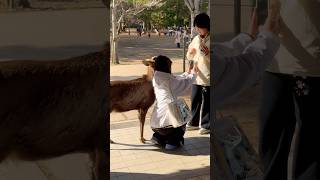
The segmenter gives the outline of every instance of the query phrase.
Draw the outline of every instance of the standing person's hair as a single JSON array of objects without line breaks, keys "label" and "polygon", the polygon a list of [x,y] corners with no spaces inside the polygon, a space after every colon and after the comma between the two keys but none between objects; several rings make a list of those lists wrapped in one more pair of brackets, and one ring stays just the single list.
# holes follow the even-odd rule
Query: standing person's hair
[{"label": "standing person's hair", "polygon": [[167,73],[171,73],[171,66],[172,62],[168,57],[161,55],[158,56],[154,58],[153,58],[155,62],[154,69],[156,71],[164,72]]},{"label": "standing person's hair", "polygon": [[210,17],[205,13],[201,13],[197,15],[194,20],[194,27],[204,28],[208,29],[209,32],[210,30]]}]

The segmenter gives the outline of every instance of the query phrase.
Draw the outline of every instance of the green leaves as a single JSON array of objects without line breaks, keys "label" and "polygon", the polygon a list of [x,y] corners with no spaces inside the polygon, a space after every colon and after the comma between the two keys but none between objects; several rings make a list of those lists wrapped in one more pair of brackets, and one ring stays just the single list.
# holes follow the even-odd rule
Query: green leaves
[{"label": "green leaves", "polygon": [[183,0],[165,0],[161,7],[156,7],[150,10],[144,12],[138,17],[146,21],[148,21],[154,26],[158,28],[166,28],[172,26],[183,26],[188,23],[189,23],[189,18],[190,16],[189,11],[185,5]]}]

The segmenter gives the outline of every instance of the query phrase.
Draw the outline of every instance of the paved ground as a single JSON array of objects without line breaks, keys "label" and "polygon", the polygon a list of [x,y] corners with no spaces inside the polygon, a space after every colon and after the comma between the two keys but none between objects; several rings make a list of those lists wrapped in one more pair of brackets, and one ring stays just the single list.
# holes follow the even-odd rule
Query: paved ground
[{"label": "paved ground", "polygon": [[[139,126],[135,126],[133,127],[115,129],[111,128],[111,139],[117,143],[115,144],[111,144],[110,154],[111,152],[111,179],[117,180],[120,179],[135,179],[139,180],[146,179],[183,179],[196,178],[209,179],[210,163],[210,154],[209,135],[200,135],[195,131],[187,132],[185,136],[185,146],[177,151],[166,151],[152,145],[148,142],[142,145],[138,139]],[[152,136],[152,132],[148,124],[145,129],[145,136],[147,140]]]}]

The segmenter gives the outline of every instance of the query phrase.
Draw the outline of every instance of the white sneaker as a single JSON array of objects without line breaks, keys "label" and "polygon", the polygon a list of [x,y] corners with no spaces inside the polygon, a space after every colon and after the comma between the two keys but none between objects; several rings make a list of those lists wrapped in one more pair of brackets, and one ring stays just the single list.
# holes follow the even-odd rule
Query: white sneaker
[{"label": "white sneaker", "polygon": [[199,134],[204,135],[205,134],[209,134],[210,132],[210,130],[209,129],[201,128],[200,127]]},{"label": "white sneaker", "polygon": [[197,126],[192,126],[187,124],[186,126],[186,130],[198,130],[200,128]]}]

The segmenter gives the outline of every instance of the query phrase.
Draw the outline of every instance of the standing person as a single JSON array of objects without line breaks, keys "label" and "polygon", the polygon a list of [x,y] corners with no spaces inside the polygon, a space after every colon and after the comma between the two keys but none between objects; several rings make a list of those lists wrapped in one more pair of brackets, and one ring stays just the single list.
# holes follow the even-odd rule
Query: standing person
[{"label": "standing person", "polygon": [[185,125],[180,126],[175,128],[173,127],[168,115],[169,111],[168,104],[173,101],[174,98],[185,95],[190,93],[192,83],[196,76],[196,66],[194,67],[195,71],[191,71],[191,69],[186,73],[179,76],[175,76],[171,74],[171,66],[172,62],[167,56],[160,56],[153,58],[155,62],[154,67],[155,73],[152,82],[156,98],[156,102],[151,118],[151,127],[154,132],[151,141],[155,144],[165,148],[165,149],[170,150],[175,149],[181,146],[184,142],[183,138],[185,131]]},{"label": "standing person", "polygon": [[136,28],[137,36],[139,36],[139,27]]},{"label": "standing person", "polygon": [[150,38],[151,34],[150,35],[150,30],[148,30],[148,38]]},{"label": "standing person", "polygon": [[320,148],[317,144],[319,135],[319,109],[320,95],[320,25],[319,21],[320,13],[319,9],[320,5],[320,1],[312,0],[280,0],[282,21],[280,34],[282,35],[280,49],[276,55],[275,60],[269,67],[265,73],[263,79],[262,95],[260,111],[260,129],[259,152],[264,168],[264,180],[272,180],[276,179],[287,180],[288,160],[292,140],[296,132],[296,135],[292,171],[294,180],[320,179],[320,171],[319,156]]},{"label": "standing person", "polygon": [[210,121],[209,117],[210,103],[210,55],[209,51],[210,45],[210,20],[209,16],[205,13],[201,13],[196,16],[194,20],[194,24],[199,34],[193,39],[188,48],[187,59],[192,60],[198,64],[199,74],[192,88],[191,105],[192,119],[188,122],[187,127],[189,130],[196,129],[200,128],[199,133],[202,134],[208,134],[210,131]]},{"label": "standing person", "polygon": [[178,27],[177,30],[175,32],[175,42],[177,46],[177,48],[180,48],[181,34],[181,32]]}]

